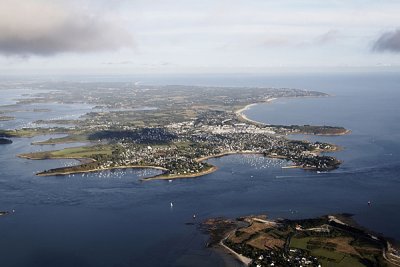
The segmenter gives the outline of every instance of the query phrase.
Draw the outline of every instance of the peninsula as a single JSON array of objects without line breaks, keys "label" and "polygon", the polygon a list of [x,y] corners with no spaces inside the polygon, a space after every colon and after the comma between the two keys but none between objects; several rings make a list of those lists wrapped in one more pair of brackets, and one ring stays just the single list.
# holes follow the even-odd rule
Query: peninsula
[{"label": "peninsula", "polygon": [[[345,128],[335,126],[285,125],[268,125],[248,120],[242,113],[243,109],[254,103],[268,102],[273,99],[285,97],[327,97],[327,94],[314,91],[285,88],[253,88],[181,86],[148,86],[120,83],[87,83],[83,84],[65,83],[63,90],[56,90],[46,94],[40,93],[31,99],[23,99],[20,103],[44,103],[49,102],[72,103],[87,103],[95,106],[93,110],[77,120],[40,120],[45,124],[73,124],[73,127],[29,128],[10,130],[0,130],[0,137],[28,137],[47,134],[64,134],[64,136],[52,138],[41,142],[33,143],[38,145],[83,142],[88,144],[85,146],[61,150],[21,154],[20,157],[32,159],[43,159],[60,158],[77,159],[81,161],[81,165],[45,170],[37,175],[62,175],[74,173],[80,173],[119,168],[156,168],[161,170],[162,174],[143,180],[188,178],[200,176],[213,172],[217,168],[204,161],[209,158],[238,153],[254,153],[276,158],[286,159],[295,167],[311,170],[322,171],[334,170],[341,162],[334,157],[321,154],[339,149],[335,145],[326,143],[289,140],[285,136],[293,133],[338,135],[349,133]],[[93,87],[84,91],[79,87]]]}]

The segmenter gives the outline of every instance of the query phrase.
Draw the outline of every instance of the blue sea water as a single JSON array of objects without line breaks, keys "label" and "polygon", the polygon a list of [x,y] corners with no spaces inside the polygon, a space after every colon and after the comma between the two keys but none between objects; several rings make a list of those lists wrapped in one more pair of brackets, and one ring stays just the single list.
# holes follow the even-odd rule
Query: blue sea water
[{"label": "blue sea water", "polygon": [[[255,120],[273,124],[322,124],[344,126],[352,131],[351,135],[331,137],[311,136],[293,136],[289,137],[331,142],[344,147],[342,151],[333,154],[344,162],[339,169],[328,173],[317,173],[295,169],[282,169],[283,161],[267,159],[257,155],[236,155],[209,160],[220,168],[217,172],[200,178],[174,181],[170,183],[166,181],[140,182],[139,177],[152,175],[155,171],[143,170],[106,171],[98,174],[49,177],[36,177],[34,173],[44,169],[76,163],[64,160],[35,161],[17,158],[17,154],[29,151],[57,149],[80,144],[49,146],[32,146],[31,142],[49,138],[44,137],[13,139],[14,144],[0,146],[0,210],[16,210],[11,215],[0,217],[0,246],[1,266],[224,266],[224,262],[220,255],[204,247],[208,237],[198,229],[198,223],[207,218],[220,216],[235,217],[250,214],[266,214],[270,217],[303,218],[341,212],[352,213],[360,224],[400,241],[400,136],[400,107],[397,103],[400,99],[400,76],[395,74],[381,73],[380,74],[270,75],[256,75],[161,77],[134,77],[125,79],[140,80],[145,83],[285,87],[315,90],[330,93],[332,98],[281,99],[268,104],[260,104],[246,111],[246,115]],[[192,214],[198,215],[193,221]]]}]

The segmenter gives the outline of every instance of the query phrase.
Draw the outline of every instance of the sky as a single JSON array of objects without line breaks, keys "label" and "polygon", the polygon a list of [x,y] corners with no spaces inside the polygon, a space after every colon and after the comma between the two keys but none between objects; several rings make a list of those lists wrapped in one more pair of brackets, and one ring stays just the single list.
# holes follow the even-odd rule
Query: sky
[{"label": "sky", "polygon": [[0,72],[4,74],[47,73],[99,73],[119,74],[142,73],[227,73],[276,72],[297,69],[316,69],[320,70],[362,68],[376,68],[395,69],[400,66],[400,0],[278,0],[125,0],[0,0]]}]

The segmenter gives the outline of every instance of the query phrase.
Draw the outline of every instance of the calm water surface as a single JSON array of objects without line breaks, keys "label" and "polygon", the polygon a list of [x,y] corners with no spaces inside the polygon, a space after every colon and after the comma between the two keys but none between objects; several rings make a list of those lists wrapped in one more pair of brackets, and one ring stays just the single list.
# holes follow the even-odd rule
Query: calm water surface
[{"label": "calm water surface", "polygon": [[[185,224],[193,221],[192,215],[197,214],[196,222],[215,216],[235,217],[249,214],[264,213],[272,217],[302,218],[338,212],[353,213],[360,223],[378,232],[400,239],[400,170],[400,111],[397,103],[400,98],[400,79],[397,74],[362,75],[225,76],[160,78],[159,83],[182,84],[293,87],[327,92],[335,96],[328,98],[302,99],[282,99],[269,104],[260,104],[247,111],[246,115],[253,119],[268,123],[291,124],[322,124],[343,126],[352,130],[352,135],[336,137],[295,136],[290,138],[298,138],[331,142],[341,145],[344,150],[334,154],[344,162],[341,168],[332,172],[319,174],[296,169],[281,169],[285,162],[252,155],[236,155],[209,160],[219,167],[218,171],[205,177],[170,182],[162,181],[140,183],[140,177],[154,175],[155,171],[141,170],[108,171],[96,174],[53,177],[36,177],[34,173],[41,170],[78,163],[64,160],[35,161],[17,158],[17,154],[29,151],[49,150],[80,145],[74,144],[51,146],[31,146],[31,142],[49,138],[43,137],[15,139],[13,145],[0,146],[0,210],[16,210],[12,215],[0,217],[0,246],[1,266],[212,266],[223,266],[223,261],[219,255],[203,246],[208,238],[200,232],[197,226]],[[35,113],[38,117],[30,119],[42,119],[41,114]],[[366,204],[370,199],[372,206]],[[171,209],[170,202],[175,203]]]}]

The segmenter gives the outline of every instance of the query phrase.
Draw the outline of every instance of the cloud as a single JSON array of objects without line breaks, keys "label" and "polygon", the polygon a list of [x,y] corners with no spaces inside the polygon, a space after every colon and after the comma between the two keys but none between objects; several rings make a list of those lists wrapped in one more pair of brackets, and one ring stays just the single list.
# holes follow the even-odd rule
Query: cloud
[{"label": "cloud", "polygon": [[317,37],[315,41],[316,41],[317,44],[327,44],[333,42],[337,40],[339,36],[339,32],[336,30],[329,30],[329,31]]},{"label": "cloud", "polygon": [[276,47],[285,46],[290,44],[290,39],[285,37],[279,36],[269,36],[266,38],[264,38],[263,45],[269,47]]},{"label": "cloud", "polygon": [[0,0],[0,53],[9,56],[15,55],[20,56],[38,55],[47,56],[68,52],[81,53],[119,49],[119,48],[132,45],[132,39],[130,35],[113,20],[108,20],[104,14],[91,14],[59,0],[37,0],[33,1],[15,0]]},{"label": "cloud", "polygon": [[125,65],[132,64],[135,62],[127,60],[125,61],[119,61],[115,62],[109,61],[111,62],[104,62],[100,64],[107,65]]},{"label": "cloud", "polygon": [[283,35],[284,34],[276,35],[271,35],[266,38],[264,38],[262,44],[267,47],[311,47],[325,45],[332,43],[338,40],[339,36],[339,31],[335,30],[330,30],[314,37],[307,35],[306,33],[297,31],[287,32]]},{"label": "cloud", "polygon": [[385,51],[394,52],[400,52],[400,29],[397,29],[397,30],[386,32],[381,35],[375,42],[373,46],[373,50],[376,51],[381,52]]}]

